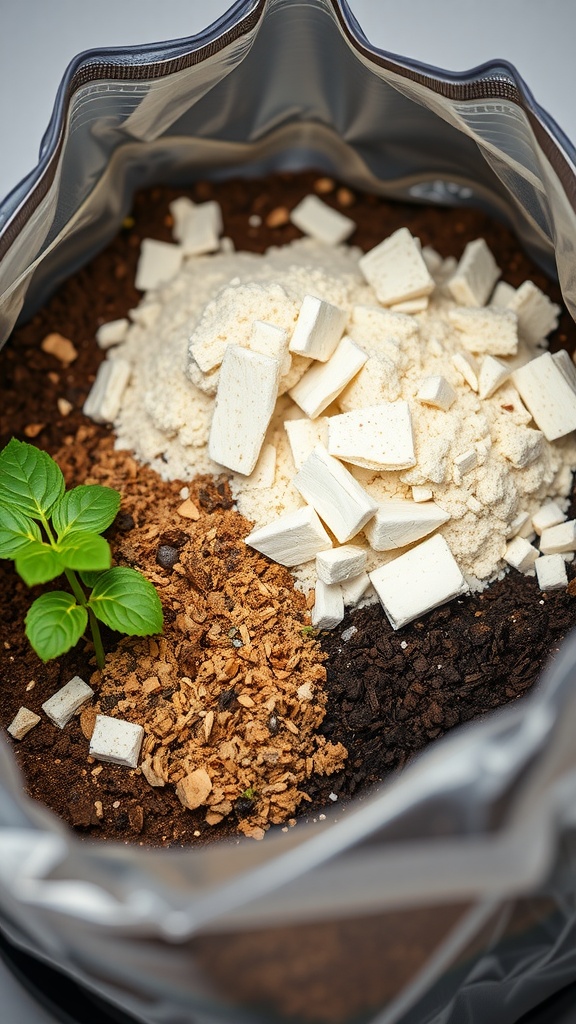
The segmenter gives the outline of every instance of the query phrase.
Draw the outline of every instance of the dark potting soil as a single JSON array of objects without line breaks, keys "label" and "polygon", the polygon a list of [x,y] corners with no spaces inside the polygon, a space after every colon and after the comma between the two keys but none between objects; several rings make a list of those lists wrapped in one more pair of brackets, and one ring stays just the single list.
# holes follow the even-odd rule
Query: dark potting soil
[{"label": "dark potting soil", "polygon": [[[353,218],[359,226],[350,241],[368,250],[403,224],[444,256],[459,256],[468,241],[483,236],[496,256],[504,280],[516,286],[529,277],[559,303],[560,291],[524,256],[509,230],[476,211],[413,206],[355,193],[310,173],[220,184],[198,183],[188,191],[159,188],[136,195],[131,216],[109,248],[67,281],[32,321],[17,329],[0,355],[1,378],[0,441],[2,448],[12,436],[35,443],[53,455],[60,452],[68,485],[84,482],[86,472],[111,445],[110,430],[87,421],[81,409],[103,355],[93,337],[100,324],[125,315],[141,298],[132,284],[142,237],[172,240],[168,202],[185,193],[198,202],[217,197],[222,207],[225,233],[233,239],[237,248],[260,252],[272,244],[284,244],[301,234],[288,220],[288,212],[307,193],[320,190],[324,200]],[[454,601],[395,633],[377,604],[350,614],[334,632],[323,632],[318,639],[327,655],[328,708],[319,732],[328,740],[345,744],[349,753],[346,768],[330,776],[314,775],[303,786],[311,799],[302,809],[312,817],[338,797],[337,806],[403,767],[412,756],[446,731],[524,695],[576,620],[576,603],[568,591],[541,592],[535,580],[513,571],[481,594]],[[218,825],[207,825],[202,812],[184,809],[170,786],[154,790],[142,776],[108,764],[95,776],[93,763],[87,762],[87,742],[77,718],[63,732],[44,720],[13,748],[29,793],[49,806],[82,836],[153,845],[184,845],[237,835],[234,814]],[[38,712],[42,702],[75,674],[88,679],[94,667],[90,645],[82,644],[57,661],[42,665],[24,637],[24,618],[32,597],[8,562],[0,562],[0,722],[5,729],[22,704]],[[136,523],[124,509],[109,535],[112,545],[126,546],[147,521]],[[73,341],[77,356],[70,363],[40,347],[51,332]],[[575,349],[576,327],[565,310],[550,347]],[[197,495],[203,513],[222,507],[224,491],[208,484]],[[158,484],[159,492],[177,494],[181,484]],[[119,638],[110,632],[105,635],[106,650],[113,650]],[[159,553],[158,572],[171,572]],[[126,471],[126,496],[135,484]],[[249,226],[254,214],[262,218],[261,226]]]}]

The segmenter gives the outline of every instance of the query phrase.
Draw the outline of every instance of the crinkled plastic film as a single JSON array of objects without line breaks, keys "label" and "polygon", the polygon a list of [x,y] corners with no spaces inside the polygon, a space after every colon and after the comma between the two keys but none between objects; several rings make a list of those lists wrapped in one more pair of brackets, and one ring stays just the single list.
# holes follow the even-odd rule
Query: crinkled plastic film
[{"label": "crinkled plastic film", "polygon": [[[0,926],[9,941],[59,969],[142,1024],[166,1024],[319,1019],[376,1024],[507,1024],[576,978],[576,668],[576,637],[571,636],[528,698],[451,734],[427,750],[390,783],[324,823],[266,837],[266,841],[177,852],[78,842],[52,815],[26,800],[7,745],[0,749]],[[508,64],[489,64],[464,75],[438,71],[373,49],[338,0],[253,0],[237,4],[222,20],[197,37],[161,45],[80,55],[66,72],[37,167],[0,207],[0,329],[5,339],[20,314],[27,315],[75,268],[114,236],[136,187],[315,166],[363,189],[418,202],[478,205],[507,221],[534,258],[559,279],[568,308],[576,310],[574,247],[576,239],[574,151]],[[323,976],[339,996],[332,1015],[313,1001]],[[299,973],[297,958],[313,938],[324,954]]]}]

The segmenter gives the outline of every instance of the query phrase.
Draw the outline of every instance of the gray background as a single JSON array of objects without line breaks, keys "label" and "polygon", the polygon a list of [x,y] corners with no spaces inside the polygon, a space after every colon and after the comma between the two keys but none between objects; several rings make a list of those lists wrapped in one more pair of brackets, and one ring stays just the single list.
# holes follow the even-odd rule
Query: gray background
[{"label": "gray background", "polygon": [[[96,4],[79,0],[0,0],[1,29],[0,34],[0,199],[4,197],[36,163],[41,138],[48,123],[58,85],[69,61],[83,49],[173,39],[194,34],[221,15],[230,5],[228,0],[100,0]],[[576,0],[407,0],[350,0],[350,5],[367,36],[376,46],[452,70],[464,70],[498,57],[514,63],[538,101],[552,116],[576,144],[576,62],[573,55],[576,38]],[[25,994],[0,961],[0,989],[3,1019],[12,1024],[53,1024],[53,1020]]]},{"label": "gray background", "polygon": [[[41,137],[48,122],[58,84],[69,61],[83,49],[172,39],[194,34],[221,15],[232,3],[228,0],[100,0],[94,4],[84,0],[0,0],[1,29],[0,34],[0,198],[4,197],[36,163]],[[370,40],[379,47],[452,70],[465,70],[492,58],[505,58],[517,66],[539,103],[551,113],[569,137],[576,142],[576,64],[573,53],[576,40],[576,0],[436,0],[348,0],[353,11]]]}]

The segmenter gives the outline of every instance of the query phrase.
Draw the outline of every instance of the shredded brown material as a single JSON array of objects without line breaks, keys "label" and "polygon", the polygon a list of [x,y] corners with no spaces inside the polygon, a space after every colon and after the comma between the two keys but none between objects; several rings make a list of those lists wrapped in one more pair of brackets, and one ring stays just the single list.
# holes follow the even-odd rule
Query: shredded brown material
[{"label": "shredded brown material", "polygon": [[[182,805],[192,810],[203,807],[207,824],[216,825],[234,811],[242,833],[260,839],[270,824],[285,823],[308,796],[300,787],[315,772],[327,776],[343,767],[347,750],[317,734],[326,709],[324,656],[311,628],[305,596],[295,590],[290,572],[244,545],[252,525],[234,510],[225,479],[198,478],[191,486],[191,496],[182,504],[178,485],[155,482],[156,500],[151,503],[143,486],[148,471],[105,445],[85,481],[121,486],[125,496],[113,545],[116,561],[140,568],[158,589],[165,611],[165,634],[154,638],[123,638],[107,657],[105,668],[90,677],[97,694],[95,705],[81,713],[82,734],[91,736],[96,711],[143,725],[145,732],[140,770],[152,787],[173,786]],[[127,517],[140,527],[121,533]]]}]

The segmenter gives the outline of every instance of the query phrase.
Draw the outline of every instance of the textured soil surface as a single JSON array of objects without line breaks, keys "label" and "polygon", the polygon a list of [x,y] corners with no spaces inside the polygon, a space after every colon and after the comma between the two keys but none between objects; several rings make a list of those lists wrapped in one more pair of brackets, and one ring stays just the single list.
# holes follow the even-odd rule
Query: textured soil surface
[{"label": "textured soil surface", "polygon": [[[451,728],[524,695],[576,619],[576,602],[567,591],[540,592],[535,580],[513,572],[480,595],[456,601],[395,633],[378,605],[348,615],[339,628],[314,640],[306,634],[307,612],[303,601],[292,610],[301,628],[294,651],[284,636],[283,661],[273,659],[256,627],[234,645],[238,625],[231,619],[228,632],[212,628],[232,611],[217,604],[226,587],[195,561],[181,557],[182,575],[204,602],[205,619],[188,627],[200,648],[214,648],[224,660],[213,672],[232,673],[233,686],[219,685],[212,695],[222,717],[202,726],[208,748],[213,724],[222,729],[232,714],[240,724],[251,697],[245,667],[232,662],[241,645],[262,655],[278,693],[265,734],[254,732],[254,748],[265,741],[282,752],[275,707],[288,733],[300,729],[301,701],[285,686],[291,654],[305,646],[310,664],[326,674],[327,704],[319,736],[307,753],[300,751],[300,775],[292,766],[276,778],[275,796],[253,787],[249,771],[219,792],[212,815],[182,806],[173,786],[151,786],[142,773],[88,760],[89,720],[77,716],[62,732],[45,719],[13,747],[30,794],[55,810],[81,836],[155,845],[185,845],[225,837],[233,840],[248,820],[262,824],[281,821],[280,807],[293,825],[296,803],[307,817],[344,802],[403,766],[418,751]],[[232,547],[242,532],[224,481],[200,481],[191,489],[199,519],[177,518],[182,482],[166,484],[135,464],[128,453],[113,453],[111,431],[87,421],[80,411],[103,355],[94,341],[96,327],[123,315],[140,300],[132,284],[141,238],[172,239],[168,202],[184,192],[158,188],[135,197],[133,213],[111,246],[68,281],[29,323],[17,329],[1,354],[0,446],[13,436],[37,444],[58,458],[70,486],[90,480],[111,483],[122,492],[122,511],[108,534],[115,560],[152,574],[164,600],[169,640],[182,624],[182,599],[173,588],[174,568],[159,551],[161,545],[183,553],[201,522],[206,535],[226,521]],[[516,286],[529,277],[559,302],[560,294],[518,249],[509,231],[477,212],[393,204],[318,181],[318,175],[306,174],[214,185],[199,183],[187,193],[197,201],[218,197],[224,213],[224,232],[241,248],[258,251],[299,236],[286,214],[308,192],[321,189],[324,200],[354,218],[359,226],[351,241],[367,250],[403,224],[445,256],[459,256],[468,240],[484,236],[496,256],[505,280]],[[98,707],[108,714],[130,695],[125,687],[104,686],[96,672],[90,644],[84,643],[58,661],[43,666],[24,637],[24,618],[32,598],[8,562],[0,562],[0,722],[5,729],[21,705],[39,713],[42,702],[76,673],[96,687]],[[146,676],[148,707],[174,699],[175,687],[165,685],[157,663],[167,660],[158,645],[144,653],[153,660]],[[565,312],[551,346],[574,348],[576,328]],[[127,675],[118,635],[107,632],[104,645]],[[323,763],[319,750],[339,750],[338,743],[348,750],[348,758]],[[178,742],[158,717],[158,735],[170,738],[163,748],[171,757]],[[73,343],[74,354],[44,340],[54,332]],[[192,680],[198,664],[183,653],[182,675]],[[282,795],[284,782],[299,792],[294,806]],[[325,699],[318,696],[314,705],[319,720]],[[277,585],[275,566],[263,583]],[[264,591],[258,614],[271,603]],[[262,218],[261,226],[249,226],[254,214]]]}]

